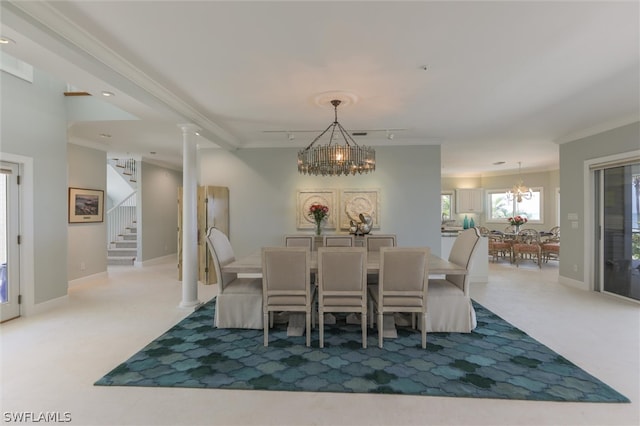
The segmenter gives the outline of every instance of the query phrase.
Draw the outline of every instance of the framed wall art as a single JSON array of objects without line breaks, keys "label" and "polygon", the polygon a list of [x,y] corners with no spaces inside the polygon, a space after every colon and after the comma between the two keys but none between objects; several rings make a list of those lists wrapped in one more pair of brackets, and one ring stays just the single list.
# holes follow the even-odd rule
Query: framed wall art
[{"label": "framed wall art", "polygon": [[69,187],[68,210],[68,223],[84,223],[103,222],[104,208],[104,191],[100,190],[73,188]]},{"label": "framed wall art", "polygon": [[315,223],[313,217],[308,216],[309,208],[312,204],[321,204],[329,207],[329,213],[323,226],[323,229],[336,229],[338,221],[337,217],[339,212],[337,210],[338,205],[336,200],[338,192],[334,189],[301,189],[296,191],[296,204],[297,208],[296,221],[296,225],[298,229],[315,229]]},{"label": "framed wall art", "polygon": [[376,229],[380,228],[380,189],[343,189],[340,193],[340,229],[349,229],[351,220],[360,223],[359,214],[368,214],[373,220],[372,228]]}]

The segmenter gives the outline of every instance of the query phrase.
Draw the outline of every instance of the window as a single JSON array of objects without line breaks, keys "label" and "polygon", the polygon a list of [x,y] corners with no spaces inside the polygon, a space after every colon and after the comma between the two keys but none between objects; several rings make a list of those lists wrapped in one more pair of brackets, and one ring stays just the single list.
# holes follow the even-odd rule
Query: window
[{"label": "window", "polygon": [[442,192],[441,195],[441,217],[443,221],[446,220],[452,219],[454,209],[453,202],[453,192]]},{"label": "window", "polygon": [[487,222],[502,223],[506,223],[506,219],[518,215],[526,216],[530,223],[543,223],[543,188],[532,188],[533,197],[529,200],[523,199],[519,204],[516,200],[508,201],[506,194],[506,190],[488,190],[487,195],[488,203]]}]

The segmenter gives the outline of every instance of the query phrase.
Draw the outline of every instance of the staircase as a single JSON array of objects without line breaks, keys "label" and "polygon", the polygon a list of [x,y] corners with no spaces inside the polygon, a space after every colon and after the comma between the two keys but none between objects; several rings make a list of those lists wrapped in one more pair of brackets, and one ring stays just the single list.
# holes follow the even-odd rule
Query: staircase
[{"label": "staircase", "polygon": [[137,191],[137,183],[139,172],[136,160],[131,158],[109,158],[107,172],[107,194],[112,205],[106,213],[107,231],[107,255],[108,265],[133,265],[137,255]]},{"label": "staircase", "polygon": [[137,255],[137,228],[135,224],[125,228],[125,233],[119,234],[116,241],[112,241],[108,250],[108,265],[133,265]]}]

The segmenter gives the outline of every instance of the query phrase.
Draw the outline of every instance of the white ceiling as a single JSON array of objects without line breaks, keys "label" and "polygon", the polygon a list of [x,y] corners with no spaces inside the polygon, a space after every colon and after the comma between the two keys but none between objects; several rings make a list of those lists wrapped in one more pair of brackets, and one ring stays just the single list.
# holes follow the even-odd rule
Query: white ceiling
[{"label": "white ceiling", "polygon": [[[98,96],[103,89],[117,94],[106,100],[142,119],[137,121],[95,121],[74,123],[69,130],[71,141],[92,144],[113,152],[128,152],[180,167],[182,138],[176,123],[193,122],[203,128],[202,145],[231,149],[250,147],[304,147],[334,119],[325,92],[346,91],[352,103],[339,110],[339,120],[348,130],[369,130],[368,136],[356,138],[358,143],[376,146],[442,144],[443,175],[487,175],[516,170],[521,160],[523,171],[557,169],[559,142],[640,119],[640,67],[639,2],[625,2],[352,2],[84,1],[52,2],[2,1],[2,34],[17,41],[2,49]],[[386,129],[393,129],[394,139],[388,140]],[[106,141],[99,136],[102,132],[113,135]]]}]

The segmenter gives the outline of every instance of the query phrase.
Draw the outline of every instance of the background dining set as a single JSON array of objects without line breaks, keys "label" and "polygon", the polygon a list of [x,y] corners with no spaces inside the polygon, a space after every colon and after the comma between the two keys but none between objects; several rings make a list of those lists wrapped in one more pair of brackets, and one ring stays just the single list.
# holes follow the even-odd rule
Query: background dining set
[{"label": "background dining set", "polygon": [[400,313],[414,331],[421,334],[421,347],[425,349],[427,332],[471,332],[476,326],[475,313],[469,295],[469,266],[481,235],[475,227],[459,233],[447,261],[433,255],[429,247],[398,247],[396,234],[365,234],[363,247],[356,247],[354,236],[341,234],[323,236],[316,248],[316,237],[311,235],[285,235],[281,246],[266,247],[241,259],[236,259],[229,238],[217,228],[210,228],[207,233],[207,244],[212,256],[218,283],[214,326],[220,328],[236,328],[263,329],[265,346],[269,345],[269,331],[274,325],[274,316],[286,312],[292,317],[303,318],[307,346],[311,345],[312,330],[318,325],[318,346],[323,349],[325,328],[331,326],[333,314],[355,315],[362,331],[362,347],[367,348],[367,332],[377,324],[378,346],[382,348],[384,337],[394,336],[396,319]]},{"label": "background dining set", "polygon": [[488,238],[489,255],[496,261],[499,259],[507,259],[518,267],[521,261],[526,260],[532,260],[541,268],[543,263],[553,260],[558,260],[560,252],[560,227],[556,226],[547,231],[540,232],[534,229],[528,228],[523,229],[516,232],[513,226],[509,226],[503,231],[492,231],[485,227],[479,227],[481,235]]}]

